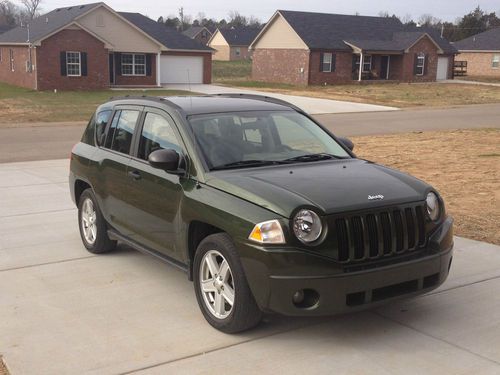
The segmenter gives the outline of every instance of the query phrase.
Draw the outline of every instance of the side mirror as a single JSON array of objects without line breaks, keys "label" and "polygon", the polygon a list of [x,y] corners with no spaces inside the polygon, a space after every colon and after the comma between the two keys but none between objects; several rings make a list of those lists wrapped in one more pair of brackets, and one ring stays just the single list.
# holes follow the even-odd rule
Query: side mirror
[{"label": "side mirror", "polygon": [[345,137],[338,137],[339,141],[350,150],[353,151],[354,147],[354,143],[349,139]]},{"label": "side mirror", "polygon": [[153,152],[148,156],[148,161],[151,166],[155,168],[164,170],[170,173],[175,173],[179,172],[179,166],[180,156],[175,150],[171,149],[161,149]]}]

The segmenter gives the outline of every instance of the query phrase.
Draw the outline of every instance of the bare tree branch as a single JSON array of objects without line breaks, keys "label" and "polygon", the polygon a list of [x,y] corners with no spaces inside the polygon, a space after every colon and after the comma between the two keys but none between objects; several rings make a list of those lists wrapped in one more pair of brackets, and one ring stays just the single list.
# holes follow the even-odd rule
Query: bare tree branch
[{"label": "bare tree branch", "polygon": [[24,6],[28,15],[29,19],[31,20],[37,16],[40,9],[40,4],[43,0],[21,0],[21,2]]}]

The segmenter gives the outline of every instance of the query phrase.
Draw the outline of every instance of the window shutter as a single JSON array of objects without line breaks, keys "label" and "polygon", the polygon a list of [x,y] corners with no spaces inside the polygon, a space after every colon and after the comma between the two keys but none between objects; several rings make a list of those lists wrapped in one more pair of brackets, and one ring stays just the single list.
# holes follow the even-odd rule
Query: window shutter
[{"label": "window shutter", "polygon": [[121,75],[121,54],[119,53],[114,53],[115,59],[115,74],[117,75]]},{"label": "window shutter", "polygon": [[414,75],[417,75],[418,71],[417,73],[418,58],[418,54],[414,54]]},{"label": "window shutter", "polygon": [[61,51],[60,54],[60,68],[61,76],[65,76],[67,75],[66,58],[66,51]]},{"label": "window shutter", "polygon": [[332,54],[331,70],[333,72],[335,72],[336,68],[336,54]]},{"label": "window shutter", "polygon": [[428,56],[426,53],[424,56],[424,70],[423,74],[426,75],[428,70]]},{"label": "window shutter", "polygon": [[324,53],[320,53],[320,62],[319,71],[322,72],[323,70],[323,69]]},{"label": "window shutter", "polygon": [[152,74],[152,58],[151,54],[147,54],[146,57],[146,74],[147,76],[151,76]]},{"label": "window shutter", "polygon": [[87,76],[87,53],[85,52],[81,52],[81,75],[83,76]]}]

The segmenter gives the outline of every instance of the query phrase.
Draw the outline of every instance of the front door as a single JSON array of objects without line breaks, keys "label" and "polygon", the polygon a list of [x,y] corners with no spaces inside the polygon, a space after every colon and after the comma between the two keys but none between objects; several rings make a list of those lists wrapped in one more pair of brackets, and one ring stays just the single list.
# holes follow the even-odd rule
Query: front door
[{"label": "front door", "polygon": [[115,84],[115,78],[114,59],[114,55],[115,54],[111,53],[109,55],[109,72],[110,84],[113,85]]},{"label": "front door", "polygon": [[132,229],[132,239],[168,256],[175,259],[182,260],[180,255],[176,253],[175,240],[179,231],[180,215],[179,208],[183,193],[182,182],[184,178],[153,167],[147,162],[149,154],[160,149],[175,149],[179,154],[183,153],[179,135],[173,119],[165,112],[154,109],[146,109],[142,122],[142,129],[138,128],[140,134],[136,147],[135,154],[128,167],[127,174],[132,177],[128,195],[135,198],[129,201],[132,215],[134,219],[131,223]]},{"label": "front door", "polygon": [[381,56],[381,64],[380,79],[389,79],[390,58],[390,56]]}]

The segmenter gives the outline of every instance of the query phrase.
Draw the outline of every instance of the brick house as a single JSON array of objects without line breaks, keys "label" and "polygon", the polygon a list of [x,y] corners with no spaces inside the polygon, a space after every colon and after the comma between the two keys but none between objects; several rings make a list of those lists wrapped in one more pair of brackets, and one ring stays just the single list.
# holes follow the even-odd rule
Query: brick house
[{"label": "brick house", "polygon": [[407,30],[399,20],[395,18],[357,16],[317,13],[278,10],[271,18],[249,47],[253,54],[252,76],[254,80],[304,85],[334,84],[370,80],[389,80],[409,82],[425,82],[451,78],[453,73],[453,61],[456,51],[450,43],[432,31],[419,29]]},{"label": "brick house", "polygon": [[184,31],[183,30],[183,34],[189,37],[189,38],[194,39],[203,44],[206,45],[212,36],[212,32],[205,27],[203,26],[193,26],[188,29]]},{"label": "brick house", "polygon": [[489,30],[454,43],[459,53],[456,60],[467,61],[467,75],[476,76],[500,76],[500,28],[494,28]]},{"label": "brick house", "polygon": [[38,90],[51,90],[100,89],[116,86],[136,86],[140,87],[159,86],[165,83],[211,83],[211,49],[138,13],[124,13],[116,12],[104,3],[96,3],[56,9],[31,21],[28,28],[18,27],[0,35],[0,81],[15,85]]},{"label": "brick house", "polygon": [[232,27],[230,28],[219,28],[214,32],[207,45],[215,50],[213,58],[215,60],[229,61],[242,60],[247,60],[251,58],[251,53],[249,50],[249,46],[259,32],[261,28],[251,27]]}]

